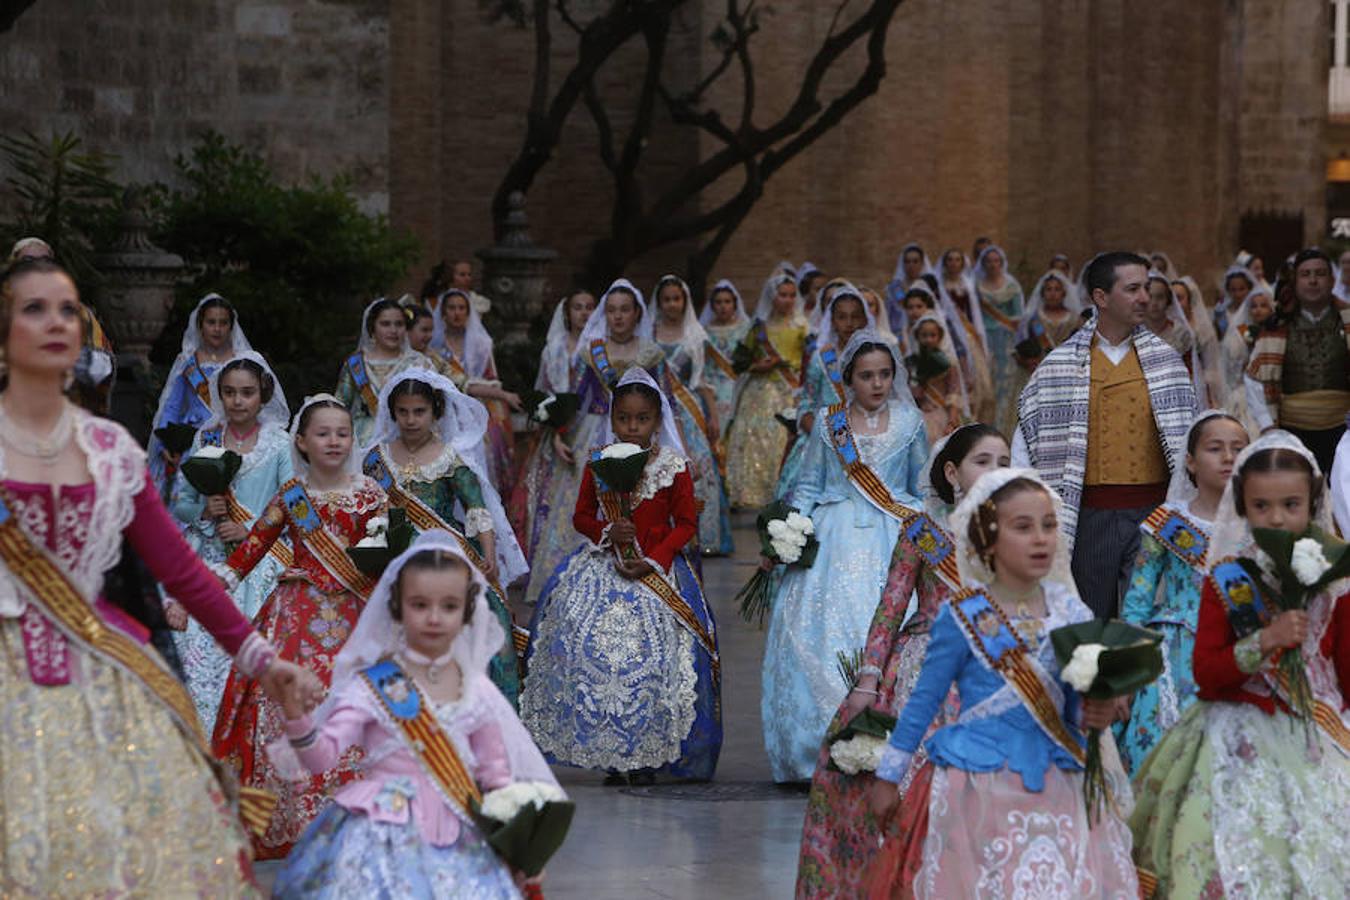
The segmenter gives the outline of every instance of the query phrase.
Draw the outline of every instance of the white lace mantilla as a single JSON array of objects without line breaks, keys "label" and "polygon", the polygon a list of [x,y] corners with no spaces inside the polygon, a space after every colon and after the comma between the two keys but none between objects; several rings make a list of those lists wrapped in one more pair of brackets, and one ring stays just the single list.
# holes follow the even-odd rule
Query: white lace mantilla
[{"label": "white lace mantilla", "polygon": [[380,453],[389,470],[399,475],[401,481],[410,480],[431,483],[461,465],[466,465],[450,444],[444,444],[441,453],[433,460],[424,464],[400,464],[395,461],[390,449],[390,443],[380,444]]},{"label": "white lace mantilla", "polygon": [[[85,598],[95,598],[101,589],[104,574],[120,561],[123,531],[134,517],[134,499],[145,484],[146,454],[125,429],[111,421],[95,417],[83,411],[76,411],[75,440],[85,455],[95,488],[95,495],[87,526],[87,539],[78,552],[69,547],[63,555],[58,547],[58,562]],[[28,603],[27,588],[4,567],[0,567],[0,617],[18,617]],[[45,535],[33,531],[34,522],[19,522],[35,545],[45,546]],[[58,503],[57,516],[63,518],[77,510],[61,510]],[[0,476],[5,472],[4,451],[0,449]],[[48,527],[59,527],[59,522]]]}]

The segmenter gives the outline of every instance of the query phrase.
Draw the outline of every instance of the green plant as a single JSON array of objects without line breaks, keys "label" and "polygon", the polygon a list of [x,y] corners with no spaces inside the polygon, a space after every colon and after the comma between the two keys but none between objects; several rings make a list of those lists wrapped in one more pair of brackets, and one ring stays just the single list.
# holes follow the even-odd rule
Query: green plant
[{"label": "green plant", "polygon": [[115,219],[121,188],[110,177],[113,159],[99,152],[85,150],[82,140],[71,131],[43,138],[26,131],[18,135],[0,135],[0,154],[7,170],[5,184],[16,201],[11,208],[8,220],[0,227],[5,253],[12,242],[26,236],[37,236],[45,240],[83,285],[97,279],[91,259],[92,251],[106,238]]},{"label": "green plant", "polygon": [[179,182],[174,188],[159,186],[155,194],[156,242],[187,260],[195,275],[180,287],[174,316],[152,356],[159,364],[171,361],[190,310],[205,292],[217,291],[235,306],[253,345],[272,362],[293,406],[303,395],[333,388],[342,358],[354,349],[363,303],[385,292],[405,275],[419,251],[415,239],[393,229],[385,216],[364,213],[354,199],[350,177],[312,178],[300,185],[283,185],[261,156],[210,132],[190,152],[176,159]]}]

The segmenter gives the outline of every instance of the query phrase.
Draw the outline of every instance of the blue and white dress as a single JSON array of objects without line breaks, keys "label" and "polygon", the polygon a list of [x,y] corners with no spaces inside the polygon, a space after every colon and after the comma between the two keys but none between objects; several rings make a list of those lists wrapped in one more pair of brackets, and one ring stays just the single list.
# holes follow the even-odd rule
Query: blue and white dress
[{"label": "blue and white dress", "polygon": [[[171,425],[184,424],[198,429],[212,417],[212,409],[203,394],[209,395],[209,386],[215,382],[214,375],[226,363],[198,362],[195,353],[181,358],[175,364],[167,382],[152,428],[158,429]],[[162,455],[163,445],[153,433],[149,439],[147,464],[153,481],[167,500],[172,489],[166,462]]]},{"label": "blue and white dress", "polygon": [[[808,439],[792,503],[812,519],[820,548],[811,568],[787,568],[773,601],[763,667],[762,717],[765,740],[774,778],[777,782],[806,781],[812,777],[821,743],[831,719],[849,688],[838,673],[837,653],[851,654],[863,647],[886,581],[901,523],[872,504],[848,477],[833,447],[827,407],[816,412],[816,426]],[[856,437],[859,453],[899,503],[921,509],[920,482],[928,452],[923,417],[911,403],[890,401],[888,430],[878,435]]]},{"label": "blue and white dress", "polygon": [[[289,433],[281,426],[270,422],[262,425],[253,449],[242,455],[243,462],[230,488],[236,500],[252,517],[244,526],[249,529],[292,473]],[[204,728],[209,734],[214,724],[232,661],[194,618],[184,632],[175,633],[175,642],[186,673],[188,687]],[[171,507],[174,515],[181,524],[187,542],[207,565],[223,565],[233,548],[216,536],[216,522],[202,519],[205,499],[180,473],[176,478]],[[278,558],[289,550],[283,539],[277,543],[278,551],[266,556],[230,594],[244,616],[252,620],[274,588],[285,567]],[[220,428],[199,431],[185,460],[206,445],[220,446]]]}]

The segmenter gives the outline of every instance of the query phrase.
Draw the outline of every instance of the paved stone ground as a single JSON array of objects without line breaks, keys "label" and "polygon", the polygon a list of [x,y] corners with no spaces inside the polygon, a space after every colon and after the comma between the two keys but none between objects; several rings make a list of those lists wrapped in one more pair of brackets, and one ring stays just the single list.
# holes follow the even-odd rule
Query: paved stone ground
[{"label": "paved stone ground", "polygon": [[[759,709],[761,663],[765,633],[742,621],[730,600],[751,573],[756,550],[751,516],[738,516],[735,533],[738,552],[734,558],[705,560],[704,583],[718,622],[723,675],[724,746],[713,785],[632,790],[603,787],[601,775],[560,768],[557,775],[578,805],[569,840],[550,864],[543,887],[549,900],[632,900],[636,898],[791,898],[805,797],[800,791],[774,787],[764,754]],[[259,878],[269,885],[278,864],[260,865]],[[710,794],[724,799],[695,799]]]}]

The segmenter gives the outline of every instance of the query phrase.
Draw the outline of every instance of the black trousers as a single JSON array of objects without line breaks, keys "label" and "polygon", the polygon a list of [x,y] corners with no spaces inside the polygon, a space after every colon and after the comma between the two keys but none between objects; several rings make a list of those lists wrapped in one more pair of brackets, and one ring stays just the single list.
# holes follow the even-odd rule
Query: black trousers
[{"label": "black trousers", "polygon": [[1139,526],[1155,507],[1148,507],[1127,509],[1079,508],[1075,543],[1071,563],[1073,576],[1081,598],[1097,618],[1115,618],[1118,614],[1121,600],[1130,580],[1141,543]]},{"label": "black trousers", "polygon": [[1304,430],[1290,427],[1285,429],[1301,441],[1312,452],[1324,474],[1329,477],[1337,446],[1346,429],[1342,425],[1332,429],[1320,430]]}]

